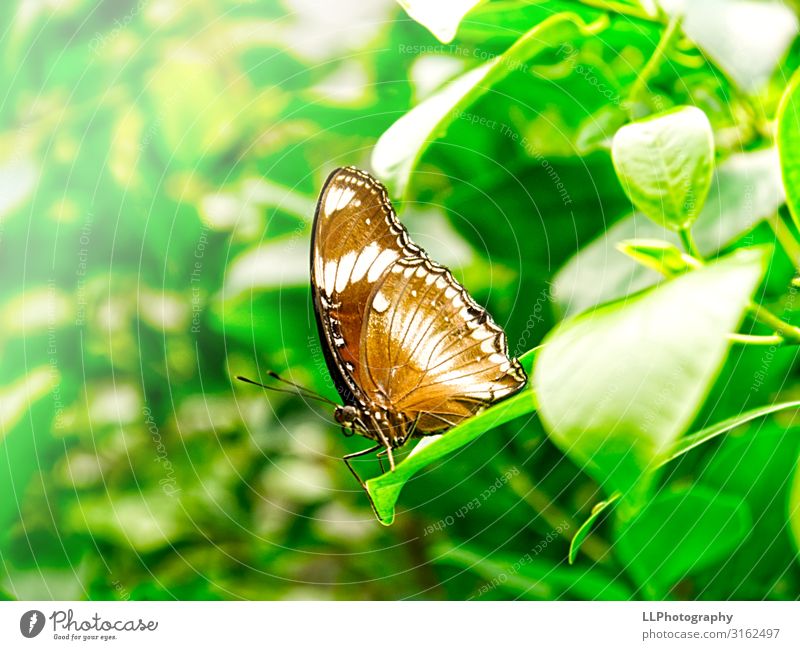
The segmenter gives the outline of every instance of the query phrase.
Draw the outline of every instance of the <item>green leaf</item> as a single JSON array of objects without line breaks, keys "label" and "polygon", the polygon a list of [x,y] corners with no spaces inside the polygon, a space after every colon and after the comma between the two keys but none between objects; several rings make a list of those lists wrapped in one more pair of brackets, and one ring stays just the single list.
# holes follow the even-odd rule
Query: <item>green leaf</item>
[{"label": "green leaf", "polygon": [[696,415],[723,362],[728,349],[728,334],[736,329],[764,269],[764,250],[749,249],[740,251],[627,300],[611,304],[561,323],[545,340],[534,367],[533,384],[541,419],[551,439],[610,493],[628,490],[668,452]]},{"label": "green leaf", "polygon": [[428,29],[441,43],[448,43],[452,41],[456,34],[460,22],[471,9],[484,0],[438,0],[434,3],[427,0],[397,0],[409,16]]},{"label": "green leaf", "polygon": [[777,140],[783,179],[786,192],[786,201],[796,225],[800,223],[800,93],[798,89],[800,85],[800,69],[794,73],[788,86],[782,97],[778,112]]},{"label": "green leaf", "polygon": [[623,188],[634,205],[656,223],[676,231],[687,228],[695,221],[703,207],[712,181],[714,162],[714,142],[710,123],[704,112],[696,107],[683,106],[628,124],[617,131],[612,142],[612,159]]},{"label": "green leaf", "polygon": [[619,528],[615,548],[638,584],[643,587],[646,597],[662,599],[680,578],[723,559],[746,538],[751,526],[751,518],[749,510],[741,498],[700,486],[687,488],[671,489],[656,496],[629,522]]},{"label": "green leaf", "polygon": [[[717,167],[707,201],[692,230],[699,249],[706,257],[713,255],[775,213],[785,200],[778,157],[776,148],[767,148],[731,156]],[[564,265],[555,278],[553,292],[559,306],[565,315],[572,315],[664,281],[659,274],[617,253],[615,249],[620,241],[631,238],[642,239],[660,239],[677,245],[681,242],[676,234],[652,222],[639,212],[614,223],[599,237],[584,247]]]},{"label": "green leaf", "polygon": [[[498,600],[509,592],[526,599],[553,600],[570,597],[586,600],[628,600],[634,596],[627,587],[594,567],[590,572],[582,568],[558,566],[544,558],[537,558],[534,550],[516,557],[508,554],[493,553],[491,560],[484,551],[471,550],[467,545],[456,547],[450,544],[440,544],[433,548],[433,561],[462,567],[476,574],[487,582],[478,588],[477,597],[494,592],[493,598]],[[503,593],[495,592],[498,587]]]},{"label": "green leaf", "polygon": [[425,150],[433,141],[444,133],[448,125],[458,118],[466,108],[513,71],[517,70],[538,53],[564,43],[577,33],[588,33],[605,25],[607,20],[601,19],[596,23],[586,24],[576,14],[565,12],[546,19],[523,35],[503,54],[455,79],[438,92],[430,96],[396,121],[378,140],[372,154],[372,166],[377,175],[399,196],[405,195],[410,175]]},{"label": "green leaf", "polygon": [[622,494],[616,493],[606,500],[598,502],[592,509],[590,516],[583,523],[573,537],[570,544],[568,559],[570,564],[573,564],[582,545],[590,533],[595,522]]},{"label": "green leaf", "polygon": [[690,256],[682,252],[676,245],[662,240],[652,239],[633,239],[622,241],[617,245],[617,249],[639,263],[668,277],[682,274],[700,266],[699,262]]},{"label": "green leaf", "polygon": [[687,453],[697,447],[752,420],[784,410],[792,408],[800,407],[800,401],[789,401],[765,407],[757,408],[727,419],[697,432],[677,440],[669,452],[665,454],[659,465],[663,465]]},{"label": "green leaf", "polygon": [[0,443],[13,430],[34,402],[39,400],[56,386],[60,378],[58,374],[46,365],[33,370],[26,376],[0,391]]},{"label": "green leaf", "polygon": [[[423,438],[406,458],[396,466],[394,472],[388,472],[367,481],[367,488],[382,524],[389,526],[393,523],[395,515],[395,504],[404,485],[417,473],[435,461],[447,456],[492,429],[504,423],[532,412],[534,408],[534,402],[530,394],[530,388],[526,387],[518,394],[495,405],[439,436]],[[536,350],[531,350],[519,359],[528,373],[532,365]]]},{"label": "green leaf", "polygon": [[787,510],[789,526],[792,538],[799,554],[800,552],[800,459],[799,458],[792,481],[787,506]]},{"label": "green leaf", "polygon": [[669,15],[683,14],[682,28],[684,32],[732,79],[745,91],[756,91],[766,83],[783,57],[798,32],[798,20],[793,10],[779,0],[660,0],[662,6]]},{"label": "green leaf", "polygon": [[0,502],[0,543],[7,532],[10,522],[18,520],[25,490],[33,474],[39,469],[39,457],[46,452],[52,439],[47,428],[52,419],[52,403],[42,399],[60,383],[60,373],[50,365],[37,367],[22,378],[3,388],[0,392],[0,469],[0,494],[4,495]]}]

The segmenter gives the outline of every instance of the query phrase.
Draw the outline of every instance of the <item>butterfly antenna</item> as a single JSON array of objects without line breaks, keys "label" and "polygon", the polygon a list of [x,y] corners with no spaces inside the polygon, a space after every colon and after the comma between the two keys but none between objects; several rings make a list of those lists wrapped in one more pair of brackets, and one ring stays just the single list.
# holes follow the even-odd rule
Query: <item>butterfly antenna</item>
[{"label": "butterfly antenna", "polygon": [[272,378],[289,385],[295,390],[292,390],[266,385],[243,376],[236,376],[237,380],[264,388],[271,391],[295,395],[299,394],[302,397],[316,400],[330,405],[337,406],[335,402],[315,392],[300,385],[283,378],[273,371],[268,371],[267,374]]}]

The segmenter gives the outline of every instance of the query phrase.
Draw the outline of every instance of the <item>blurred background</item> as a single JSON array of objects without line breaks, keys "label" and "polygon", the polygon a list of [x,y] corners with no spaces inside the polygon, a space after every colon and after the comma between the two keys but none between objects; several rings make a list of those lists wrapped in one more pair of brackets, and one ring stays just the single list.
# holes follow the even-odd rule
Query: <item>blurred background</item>
[{"label": "blurred background", "polygon": [[[647,3],[619,1],[620,13],[600,1],[483,2],[465,18],[453,43],[444,45],[392,0],[266,0],[258,3],[223,0],[15,0],[1,4],[0,170],[0,593],[18,599],[358,599],[628,598],[638,593],[601,527],[574,566],[565,563],[569,539],[601,496],[593,482],[549,443],[536,418],[519,419],[490,433],[412,481],[401,496],[396,523],[387,529],[376,522],[365,496],[339,459],[369,442],[342,436],[326,406],[232,381],[237,373],[257,378],[271,368],[332,397],[313,318],[308,287],[308,244],[316,193],[333,167],[350,164],[369,169],[374,143],[395,121],[449,80],[502,52],[531,27],[562,10],[605,24],[597,38],[584,35],[542,49],[441,133],[419,162],[399,212],[417,242],[448,267],[506,329],[512,355],[534,347],[560,317],[604,300],[598,277],[631,287],[630,267],[618,267],[602,236],[631,212],[607,155],[609,138],[631,115],[688,103],[703,107],[715,127],[719,157],[747,156],[747,189],[725,198],[749,220],[748,244],[775,239],[752,205],[771,201],[770,215],[782,204],[769,147],[775,109],[799,54],[795,6],[776,2],[709,2],[708,14],[688,20],[669,59],[636,84],[665,30],[665,20],[647,17]],[[686,459],[667,479],[724,489],[758,513],[751,533],[721,559],[676,583],[672,595],[691,598],[796,598],[800,576],[786,520],[787,487],[800,447],[790,416],[773,416]],[[775,353],[749,406],[798,395],[792,350]],[[724,375],[732,382],[761,370],[763,350],[742,353]],[[721,388],[704,417],[716,421],[742,408]],[[781,290],[793,275],[790,261],[776,257],[770,277]],[[594,240],[593,258],[573,257]],[[379,468],[366,460],[359,471],[373,476]],[[478,496],[501,479],[490,500]]]}]

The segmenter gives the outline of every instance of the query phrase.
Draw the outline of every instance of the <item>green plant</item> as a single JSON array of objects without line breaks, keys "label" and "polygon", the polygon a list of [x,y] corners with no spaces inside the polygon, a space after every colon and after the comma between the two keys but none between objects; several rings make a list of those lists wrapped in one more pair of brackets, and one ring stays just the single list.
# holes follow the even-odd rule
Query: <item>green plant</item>
[{"label": "green plant", "polygon": [[[0,7],[4,23],[0,229],[3,373],[0,377],[0,596],[20,598],[596,598],[792,599],[800,592],[797,391],[800,146],[797,87],[798,17],[787,4],[752,5],[764,34],[741,22],[739,0],[685,3],[684,15],[634,0],[583,0],[348,3],[323,15],[307,3],[202,1],[189,10],[178,3],[95,3],[71,0],[48,10],[20,2]],[[522,358],[531,379],[527,389],[401,458],[393,475],[366,459],[357,463],[386,526],[377,525],[366,499],[338,459],[364,442],[340,437],[329,412],[292,395],[267,395],[230,379],[271,369],[335,398],[310,313],[307,248],[316,194],[332,167],[351,164],[371,168],[387,185],[412,236],[455,275],[507,331],[511,354]]]}]

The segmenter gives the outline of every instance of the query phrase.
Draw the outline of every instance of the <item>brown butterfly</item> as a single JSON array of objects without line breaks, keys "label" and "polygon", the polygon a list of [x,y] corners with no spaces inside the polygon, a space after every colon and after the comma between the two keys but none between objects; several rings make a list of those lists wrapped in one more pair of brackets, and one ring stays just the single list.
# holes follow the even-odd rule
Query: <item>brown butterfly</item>
[{"label": "brown butterfly", "polygon": [[[344,456],[344,462],[365,490],[366,486],[348,461],[376,451],[387,455],[392,471],[395,466],[392,452],[411,438],[442,433],[496,401],[512,395],[524,386],[528,377],[517,360],[509,358],[505,334],[444,267],[432,261],[424,251],[411,241],[405,228],[399,222],[384,186],[366,172],[350,167],[336,169],[325,182],[316,207],[311,243],[311,288],[318,329],[328,370],[344,405],[335,405],[334,418],[348,434],[356,433],[376,441],[376,446]],[[332,402],[294,384],[305,396]]]}]

